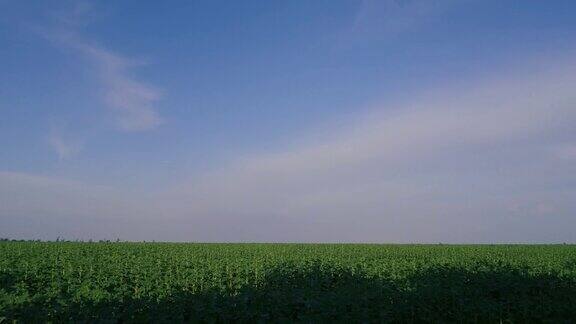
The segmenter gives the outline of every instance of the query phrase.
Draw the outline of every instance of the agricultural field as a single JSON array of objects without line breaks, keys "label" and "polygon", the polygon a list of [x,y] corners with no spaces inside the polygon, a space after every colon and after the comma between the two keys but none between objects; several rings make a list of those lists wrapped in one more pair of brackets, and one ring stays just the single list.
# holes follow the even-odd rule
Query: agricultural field
[{"label": "agricultural field", "polygon": [[237,322],[493,322],[576,322],[576,245],[389,245],[355,244],[226,244],[156,243],[1,242],[0,247],[0,322]]}]

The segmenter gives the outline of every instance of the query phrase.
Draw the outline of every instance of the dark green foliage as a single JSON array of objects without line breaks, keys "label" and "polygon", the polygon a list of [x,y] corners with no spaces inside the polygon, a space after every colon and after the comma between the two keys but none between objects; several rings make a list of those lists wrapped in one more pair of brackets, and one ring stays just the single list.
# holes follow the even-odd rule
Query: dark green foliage
[{"label": "dark green foliage", "polygon": [[364,245],[244,244],[94,243],[77,243],[1,242],[0,251],[0,319],[28,322],[352,322],[549,322],[576,322],[576,247],[569,245],[539,246]]}]

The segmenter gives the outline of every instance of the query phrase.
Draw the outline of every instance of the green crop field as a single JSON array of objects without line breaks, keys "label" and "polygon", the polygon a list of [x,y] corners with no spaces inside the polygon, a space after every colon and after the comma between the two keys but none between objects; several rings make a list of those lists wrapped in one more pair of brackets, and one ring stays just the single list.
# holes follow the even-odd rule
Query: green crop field
[{"label": "green crop field", "polygon": [[324,322],[328,321],[355,322],[549,322],[576,322],[576,245],[420,245],[300,244],[233,244],[4,242],[0,246],[0,322],[284,322]]}]

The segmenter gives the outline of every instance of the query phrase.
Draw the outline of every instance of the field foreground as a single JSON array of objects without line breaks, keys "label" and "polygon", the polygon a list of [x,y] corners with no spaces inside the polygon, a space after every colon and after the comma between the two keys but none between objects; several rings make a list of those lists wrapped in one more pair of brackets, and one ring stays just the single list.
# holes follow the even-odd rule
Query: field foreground
[{"label": "field foreground", "polygon": [[46,321],[63,322],[283,322],[304,321],[381,322],[572,322],[576,321],[576,245],[460,245],[261,244],[97,243],[64,243],[2,242],[0,248],[0,321],[42,322]]}]

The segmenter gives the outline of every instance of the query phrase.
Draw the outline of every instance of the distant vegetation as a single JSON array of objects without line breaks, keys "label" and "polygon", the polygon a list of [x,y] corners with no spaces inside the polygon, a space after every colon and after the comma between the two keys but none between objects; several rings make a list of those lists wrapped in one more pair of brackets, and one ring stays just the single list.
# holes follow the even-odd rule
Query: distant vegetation
[{"label": "distant vegetation", "polygon": [[223,244],[24,242],[0,242],[0,322],[16,320],[23,322],[180,322],[188,321],[213,322],[323,321],[356,322],[549,322],[576,322],[576,245],[523,246],[515,245],[501,246],[407,245]]}]

